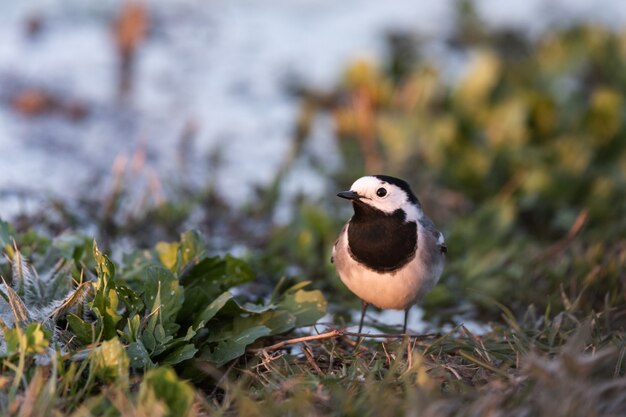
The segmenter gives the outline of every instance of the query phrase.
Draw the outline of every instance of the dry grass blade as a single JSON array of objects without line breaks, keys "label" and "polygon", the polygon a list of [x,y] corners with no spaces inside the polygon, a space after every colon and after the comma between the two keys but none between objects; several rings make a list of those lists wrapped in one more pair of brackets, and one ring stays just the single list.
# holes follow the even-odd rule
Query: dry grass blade
[{"label": "dry grass blade", "polygon": [[294,338],[282,341],[270,346],[253,350],[251,351],[258,352],[263,351],[268,352],[282,348],[289,345],[312,341],[328,339],[348,336],[362,338],[384,338],[388,339],[393,338],[402,338],[407,337],[410,339],[419,340],[433,338],[439,336],[434,334],[418,335],[392,334],[372,334],[366,333],[348,332],[338,329],[336,329],[328,332],[310,336],[306,336]]},{"label": "dry grass blade", "polygon": [[270,346],[254,350],[260,352],[270,352],[284,347],[288,345],[311,341],[320,340],[338,337],[342,336],[343,332],[340,330],[334,330],[329,332],[316,335],[300,337],[287,340],[280,342]]},{"label": "dry grass blade", "polygon": [[31,298],[42,297],[38,290],[37,279],[39,278],[29,264],[22,256],[14,241],[14,255],[12,261],[12,284],[15,291],[21,295],[26,295]]},{"label": "dry grass blade", "polygon": [[316,362],[313,351],[312,351],[311,347],[304,343],[303,351],[305,355],[308,364],[314,369],[317,374],[323,374],[322,370]]},{"label": "dry grass blade", "polygon": [[83,282],[69,295],[62,302],[50,315],[51,319],[57,320],[61,316],[69,311],[73,307],[81,305],[84,300],[88,297],[91,291],[92,287],[91,282]]},{"label": "dry grass blade", "polygon": [[21,299],[18,295],[6,282],[3,277],[2,279],[6,292],[5,294],[1,289],[0,293],[5,300],[9,303],[14,319],[15,325],[21,327],[30,321],[30,318],[26,307]]},{"label": "dry grass blade", "polygon": [[508,377],[508,374],[500,369],[476,357],[469,353],[459,349],[458,353],[460,356],[477,365],[505,378]]},{"label": "dry grass blade", "polygon": [[50,368],[37,367],[34,375],[26,388],[19,412],[18,417],[45,417],[50,416],[51,411],[54,407],[55,403],[56,377],[56,369],[53,367],[51,375]]}]

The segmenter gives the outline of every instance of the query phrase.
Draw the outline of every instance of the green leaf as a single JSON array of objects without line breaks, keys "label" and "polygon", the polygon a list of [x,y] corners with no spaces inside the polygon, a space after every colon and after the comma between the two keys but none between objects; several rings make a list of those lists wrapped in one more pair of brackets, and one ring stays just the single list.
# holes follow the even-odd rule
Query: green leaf
[{"label": "green leaf", "polygon": [[159,257],[160,262],[167,268],[171,270],[172,272],[176,272],[176,267],[178,263],[179,245],[177,242],[168,243],[166,242],[160,242],[154,247]]},{"label": "green leaf", "polygon": [[96,342],[99,339],[100,331],[95,324],[90,323],[86,322],[79,317],[71,313],[66,316],[66,319],[72,331],[80,341],[84,344],[88,344]]},{"label": "green leaf", "polygon": [[275,302],[285,293],[288,291],[293,292],[306,287],[310,285],[312,281],[302,281],[295,284],[286,290],[282,289],[282,285],[286,278],[282,278],[276,286],[273,294],[272,295],[272,301]]},{"label": "green leaf", "polygon": [[199,262],[204,258],[207,251],[199,232],[192,230],[181,234],[180,242],[160,242],[155,246],[155,250],[162,265],[169,269],[176,274],[180,274],[183,270],[188,269]]},{"label": "green leaf", "polygon": [[157,347],[157,342],[155,336],[154,336],[152,331],[144,331],[141,335],[141,340],[146,349],[151,353],[154,353]]},{"label": "green leaf", "polygon": [[131,315],[144,311],[145,306],[142,300],[138,294],[134,290],[127,286],[123,285],[116,285],[116,290],[120,300],[123,304],[127,312],[127,315]]},{"label": "green leaf", "polygon": [[160,323],[156,326],[154,333],[156,341],[157,339],[158,344],[163,346],[163,350],[165,350],[166,346],[173,340],[173,336],[165,332],[164,326]]},{"label": "green leaf", "polygon": [[127,354],[130,361],[130,364],[133,368],[142,369],[154,367],[155,365],[152,361],[149,353],[141,342],[133,342],[128,345],[127,350]]},{"label": "green leaf", "polygon": [[10,250],[13,240],[13,236],[15,236],[15,231],[11,225],[7,222],[0,219],[0,249],[5,249],[9,248]]},{"label": "green leaf", "polygon": [[240,329],[245,329],[253,326],[262,325],[269,328],[271,330],[270,334],[273,335],[284,333],[294,328],[296,324],[296,319],[294,315],[287,311],[283,310],[278,310],[274,311],[270,311],[257,315],[242,317],[238,317],[233,320],[234,330],[236,335],[240,334]]},{"label": "green leaf", "polygon": [[249,328],[230,339],[219,342],[213,350],[208,349],[201,355],[200,359],[208,360],[217,364],[217,366],[221,366],[231,360],[243,355],[247,346],[261,337],[270,335],[272,333],[271,329],[262,325]]},{"label": "green leaf", "polygon": [[[245,353],[246,347],[261,337],[288,332],[296,326],[300,326],[313,324],[326,313],[327,302],[320,291],[308,291],[300,289],[307,284],[298,284],[286,291],[275,305],[260,306],[248,304],[241,305],[233,299],[231,293],[224,293],[202,312],[197,323],[206,323],[210,333],[202,340],[205,345],[201,358],[214,362],[219,366]],[[216,322],[210,320],[217,316]]]},{"label": "green leaf", "polygon": [[40,323],[30,323],[27,327],[25,331],[27,342],[28,350],[34,353],[44,353],[48,347],[52,333],[47,329]]},{"label": "green leaf", "polygon": [[[203,350],[201,358],[221,365],[245,353],[246,347],[261,337],[283,333],[293,329],[297,322],[296,316],[286,309],[275,305],[261,306],[247,304],[243,306],[233,299],[231,293],[224,293],[202,313],[201,324],[205,319],[209,333],[202,338]],[[309,319],[313,313],[307,313],[302,317]],[[313,297],[307,301],[312,303]]]},{"label": "green leaf", "polygon": [[185,301],[178,317],[194,317],[196,312],[201,310],[212,302],[225,291],[232,287],[252,280],[254,276],[248,264],[241,260],[230,256],[223,257],[225,258],[215,257],[205,258],[185,272],[180,279],[182,284],[185,288]]},{"label": "green leaf", "polygon": [[210,320],[225,306],[227,302],[233,298],[232,294],[229,292],[224,292],[212,302],[203,310],[198,314],[196,316],[193,327],[196,329],[198,329],[205,325]]},{"label": "green leaf", "polygon": [[139,340],[142,325],[140,316],[138,314],[134,314],[132,317],[127,319],[127,323],[123,331],[122,335],[127,343],[135,342]]},{"label": "green leaf", "polygon": [[117,384],[121,384],[124,389],[129,385],[129,375],[128,371],[129,365],[129,360],[123,345],[118,338],[113,338],[102,343],[90,353],[90,369],[93,374],[101,380],[109,383],[114,382]]},{"label": "green leaf", "polygon": [[296,323],[296,319],[294,315],[285,310],[278,310],[276,311],[270,311],[260,314],[246,315],[238,315],[228,319],[224,319],[221,327],[217,329],[212,329],[209,325],[209,331],[214,330],[204,339],[207,343],[224,341],[238,338],[242,335],[244,335],[252,328],[260,326],[268,328],[270,332],[269,335],[274,335],[284,333],[294,328]]},{"label": "green leaf", "polygon": [[225,255],[224,260],[226,263],[226,274],[225,278],[229,281],[227,285],[231,287],[244,283],[252,281],[255,277],[253,272],[248,263],[241,259],[234,257],[230,255]]},{"label": "green leaf", "polygon": [[94,240],[93,249],[93,255],[96,262],[96,268],[98,277],[102,277],[105,281],[105,284],[115,276],[115,266],[106,255],[101,253],[98,248],[96,243]]},{"label": "green leaf", "polygon": [[183,305],[184,297],[184,291],[177,279],[172,272],[167,269],[160,266],[148,266],[145,271],[144,281],[145,290],[142,295],[144,304],[152,309],[145,314],[152,314],[148,327],[152,332],[156,327],[156,323],[160,322],[166,335],[171,335],[176,333],[180,326],[176,322],[176,315]]},{"label": "green leaf", "polygon": [[274,311],[269,311],[262,314],[255,320],[252,317],[235,320],[235,326],[241,325],[241,321],[248,321],[254,323],[258,322],[270,328],[271,330],[271,335],[275,335],[285,333],[293,329],[296,325],[296,317],[290,312],[283,310],[278,310]]},{"label": "green leaf", "polygon": [[193,230],[182,233],[179,248],[179,253],[178,270],[179,272],[187,265],[193,261],[205,258],[207,250],[199,232],[194,230]]},{"label": "green leaf", "polygon": [[180,346],[176,349],[167,355],[163,360],[159,361],[160,365],[172,365],[177,364],[186,360],[193,358],[198,349],[191,343]]},{"label": "green leaf", "polygon": [[93,255],[96,262],[96,269],[98,277],[97,282],[94,284],[95,288],[95,293],[94,298],[91,304],[91,308],[101,320],[103,325],[103,335],[104,339],[111,339],[117,335],[117,323],[121,320],[122,316],[117,312],[118,304],[118,297],[115,288],[114,280],[115,272],[114,264],[110,261],[108,257],[100,252],[94,241],[93,251]]},{"label": "green leaf", "polygon": [[26,346],[25,336],[20,328],[18,327],[6,330],[4,337],[6,344],[6,353],[9,357],[20,352],[20,346]]},{"label": "green leaf", "polygon": [[149,371],[145,374],[139,389],[139,400],[141,407],[149,410],[155,407],[155,400],[163,402],[167,408],[166,416],[170,417],[187,415],[193,403],[194,395],[194,391],[190,384],[179,379],[171,368],[167,367],[160,367]]},{"label": "green leaf", "polygon": [[140,340],[153,358],[166,351],[174,341],[175,336],[180,326],[175,320],[177,312],[181,308],[184,297],[183,289],[179,285],[178,281],[171,271],[161,266],[148,266],[145,272],[145,290],[142,295],[145,305],[151,306],[150,310],[146,310],[145,314],[148,319],[147,323],[141,334]]},{"label": "green leaf", "polygon": [[128,254],[123,255],[123,276],[126,283],[138,292],[143,284],[143,276],[145,268],[151,265],[161,265],[161,264],[152,251],[146,250],[136,250]]},{"label": "green leaf", "polygon": [[323,294],[318,290],[307,291],[299,289],[295,291],[289,289],[283,296],[277,307],[282,308],[290,312],[295,316],[296,320],[295,326],[303,326],[315,324],[319,319],[325,315],[327,306],[327,302]]},{"label": "green leaf", "polygon": [[[192,327],[189,327],[185,335],[182,339],[184,341],[188,341],[192,339],[197,333],[197,330]],[[180,337],[179,339],[176,340],[180,340]]]},{"label": "green leaf", "polygon": [[8,330],[5,335],[7,354],[10,356],[22,352],[26,354],[40,354],[45,352],[48,348],[51,336],[51,332],[43,327],[42,323],[30,323],[24,330],[18,327]]}]

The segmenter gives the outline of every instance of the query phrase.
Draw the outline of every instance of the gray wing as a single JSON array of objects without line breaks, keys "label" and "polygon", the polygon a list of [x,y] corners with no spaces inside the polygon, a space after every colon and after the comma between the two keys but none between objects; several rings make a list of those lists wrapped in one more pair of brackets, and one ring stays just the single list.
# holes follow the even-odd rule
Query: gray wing
[{"label": "gray wing", "polygon": [[434,224],[431,219],[426,216],[422,216],[419,220],[420,225],[432,236],[434,240],[437,244],[442,254],[443,253],[447,253],[447,246],[443,234],[439,232]]},{"label": "gray wing", "polygon": [[334,263],[334,260],[336,252],[336,247],[339,241],[341,236],[346,232],[346,230],[348,223],[346,223],[343,227],[341,231],[332,248],[332,251],[330,261],[332,263]]}]

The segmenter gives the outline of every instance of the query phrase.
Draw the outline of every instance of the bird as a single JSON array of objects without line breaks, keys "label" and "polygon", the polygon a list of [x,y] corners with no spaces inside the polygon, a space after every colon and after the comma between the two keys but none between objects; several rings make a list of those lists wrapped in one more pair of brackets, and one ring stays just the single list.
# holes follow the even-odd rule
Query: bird
[{"label": "bird", "polygon": [[354,214],[343,227],[332,249],[331,259],[341,280],[347,288],[362,300],[362,307],[358,333],[361,333],[367,308],[370,304],[382,309],[405,310],[402,334],[406,334],[409,309],[436,285],[443,271],[447,249],[444,237],[430,218],[426,216],[419,201],[405,180],[386,175],[368,175],[358,179],[351,185],[350,190],[339,192],[337,196],[352,202]]}]

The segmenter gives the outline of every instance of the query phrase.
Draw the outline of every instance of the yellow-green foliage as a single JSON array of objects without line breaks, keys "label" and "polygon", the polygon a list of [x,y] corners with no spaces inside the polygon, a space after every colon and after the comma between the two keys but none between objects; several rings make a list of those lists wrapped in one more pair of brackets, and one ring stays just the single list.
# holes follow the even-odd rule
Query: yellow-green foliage
[{"label": "yellow-green foliage", "polygon": [[[333,109],[341,147],[347,166],[340,178],[353,178],[360,174],[380,171],[405,178],[413,184],[427,211],[444,230],[449,244],[448,266],[442,283],[426,301],[432,305],[457,304],[460,298],[482,304],[481,297],[489,296],[523,311],[529,303],[562,305],[560,287],[580,289],[583,281],[600,292],[618,290],[605,283],[618,281],[602,267],[592,278],[586,278],[598,263],[608,263],[616,250],[623,257],[620,240],[626,233],[626,127],[624,123],[624,93],[626,86],[626,33],[597,26],[579,26],[545,34],[534,41],[517,38],[521,52],[512,52],[496,33],[481,33],[454,52],[464,57],[464,66],[455,80],[443,76],[437,65],[422,59],[405,65],[413,69],[400,78],[379,68],[375,63],[359,61],[347,69],[341,91],[347,98]],[[581,262],[579,255],[594,241],[599,240],[606,257]],[[598,308],[603,300],[583,297],[581,307]],[[545,295],[540,301],[534,296],[537,290]],[[532,281],[533,292],[526,291]]]}]

